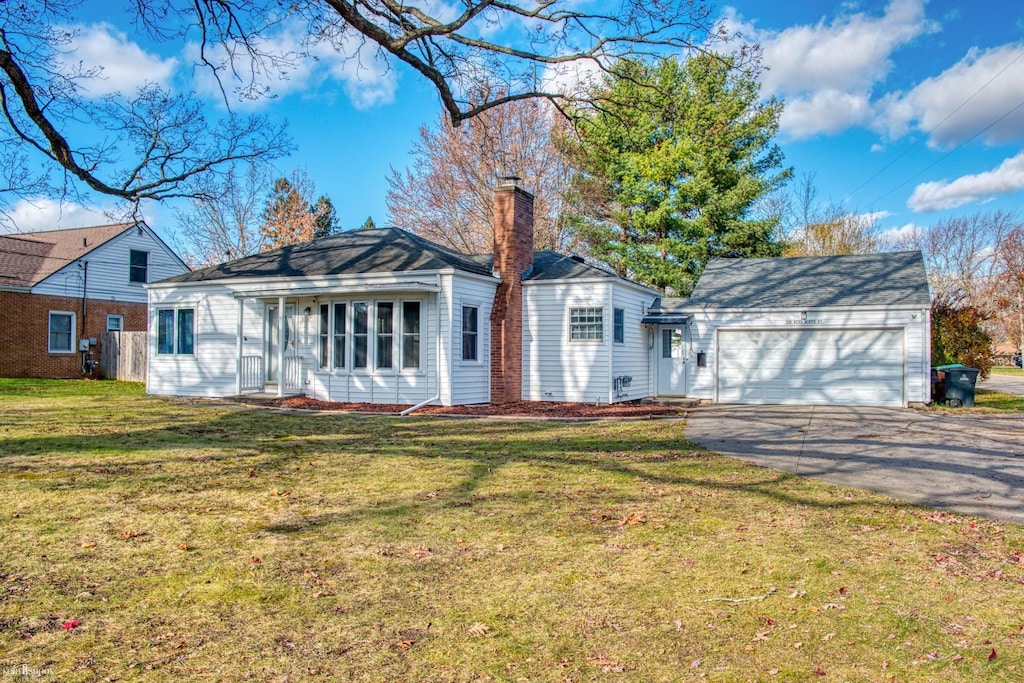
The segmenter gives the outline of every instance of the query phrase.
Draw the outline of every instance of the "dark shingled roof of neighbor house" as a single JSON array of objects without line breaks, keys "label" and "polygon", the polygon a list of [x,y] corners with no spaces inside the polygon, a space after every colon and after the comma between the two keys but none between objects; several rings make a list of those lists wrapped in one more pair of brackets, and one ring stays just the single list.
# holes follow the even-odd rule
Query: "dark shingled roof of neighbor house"
[{"label": "dark shingled roof of neighbor house", "polygon": [[661,311],[701,308],[815,308],[833,306],[879,306],[900,305],[930,307],[930,296],[923,258],[919,250],[874,254],[818,257],[713,259],[709,262],[689,299],[667,298],[658,303]]},{"label": "dark shingled roof of neighbor house", "polygon": [[[492,275],[493,255],[469,255],[452,250],[399,228],[389,227],[349,231],[309,242],[292,245],[225,263],[201,269],[161,281],[166,283],[212,281],[234,278],[289,277],[427,271],[451,268],[481,275]],[[525,280],[546,280],[587,277],[616,277],[613,273],[552,251],[535,251],[533,269]]]}]

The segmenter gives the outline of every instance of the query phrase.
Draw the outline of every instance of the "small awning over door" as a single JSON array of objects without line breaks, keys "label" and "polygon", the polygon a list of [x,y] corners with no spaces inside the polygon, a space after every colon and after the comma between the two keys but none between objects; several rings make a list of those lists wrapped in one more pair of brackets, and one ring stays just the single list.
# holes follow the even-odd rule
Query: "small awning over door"
[{"label": "small awning over door", "polygon": [[651,312],[642,318],[641,322],[644,324],[654,325],[658,324],[667,325],[678,325],[685,324],[690,320],[692,316],[685,314],[670,312]]}]

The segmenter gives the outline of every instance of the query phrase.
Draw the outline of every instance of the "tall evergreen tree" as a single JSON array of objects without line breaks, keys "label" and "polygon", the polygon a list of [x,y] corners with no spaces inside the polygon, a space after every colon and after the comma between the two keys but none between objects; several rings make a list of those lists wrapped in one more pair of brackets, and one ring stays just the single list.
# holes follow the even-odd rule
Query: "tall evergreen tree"
[{"label": "tall evergreen tree", "polygon": [[774,139],[783,105],[775,100],[762,102],[754,73],[736,68],[731,58],[702,53],[685,61],[668,58],[651,63],[634,60],[619,61],[604,80],[594,106],[576,112],[578,137],[565,140],[566,151],[581,171],[574,184],[575,226],[588,241],[590,253],[605,261],[623,275],[678,296],[689,294],[708,260],[714,257],[779,256],[783,246],[775,239],[778,217],[756,215],[758,202],[790,177],[792,169],[782,168],[783,156]]},{"label": "tall evergreen tree", "polygon": [[309,207],[309,213],[313,215],[314,229],[313,238],[318,238],[328,236],[340,232],[341,228],[333,203],[327,195],[322,195]]}]

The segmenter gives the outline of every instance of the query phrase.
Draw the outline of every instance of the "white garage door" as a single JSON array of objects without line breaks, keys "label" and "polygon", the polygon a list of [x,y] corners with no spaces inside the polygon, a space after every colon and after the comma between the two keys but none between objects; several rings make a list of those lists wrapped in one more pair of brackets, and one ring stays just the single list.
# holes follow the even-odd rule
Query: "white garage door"
[{"label": "white garage door", "polygon": [[718,336],[717,372],[718,382],[718,401],[722,403],[805,404],[811,405],[903,406],[904,364],[904,334],[902,330],[879,329],[775,329],[771,330],[720,330]]}]

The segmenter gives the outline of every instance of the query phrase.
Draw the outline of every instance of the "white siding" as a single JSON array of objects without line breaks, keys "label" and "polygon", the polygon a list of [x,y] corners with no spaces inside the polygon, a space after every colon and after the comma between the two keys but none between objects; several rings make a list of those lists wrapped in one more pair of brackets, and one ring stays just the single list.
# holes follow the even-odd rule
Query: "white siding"
[{"label": "white siding", "polygon": [[[286,306],[295,305],[296,354],[302,358],[302,392],[309,396],[328,401],[418,404],[439,394],[438,361],[438,340],[442,342],[440,363],[444,368],[453,340],[449,316],[451,277],[443,278],[442,292],[416,291],[424,280],[421,274],[406,287],[400,282],[388,282],[388,290],[374,289],[368,284],[354,282],[351,288],[334,285],[333,290],[345,293],[286,297]],[[244,288],[243,355],[265,356],[265,314],[267,306],[279,304],[276,295],[257,299],[251,285],[236,282],[228,284],[209,284],[172,287],[161,286],[150,289],[150,371],[147,390],[153,394],[199,396],[228,396],[236,393],[238,304],[235,294]],[[394,369],[375,369],[375,317],[372,305],[369,314],[369,367],[365,369],[321,369],[319,361],[319,305],[347,302],[349,311],[354,301],[395,302],[396,315]],[[174,308],[195,308],[195,355],[157,354],[157,309]],[[420,301],[420,368],[401,369],[401,305],[402,301]],[[482,291],[482,324],[487,323],[494,286],[485,284]],[[459,395],[460,402],[480,402],[479,395],[469,391]],[[293,287],[308,289],[309,283],[289,282]],[[463,290],[473,290],[473,282],[460,284]],[[310,317],[304,316],[304,308],[310,307]],[[351,352],[351,335],[346,343]]]},{"label": "white siding", "polygon": [[[927,310],[903,308],[877,309],[855,309],[836,308],[801,311],[764,310],[760,311],[687,311],[695,317],[691,329],[693,353],[688,366],[688,396],[716,401],[717,370],[720,360],[716,356],[718,339],[715,331],[736,329],[786,330],[823,328],[834,329],[882,329],[901,330],[904,347],[902,372],[904,389],[903,402],[923,402],[928,400],[930,351],[927,340],[929,320]],[[706,353],[706,367],[696,367],[697,351]]]},{"label": "white siding", "polygon": [[[490,399],[490,319],[496,287],[493,283],[455,276],[452,280],[452,295],[450,347],[451,351],[451,405],[488,403]],[[476,306],[478,310],[477,361],[463,361],[462,344],[462,306]]]},{"label": "white siding", "polygon": [[143,303],[147,303],[147,293],[142,284],[129,282],[130,250],[149,252],[148,281],[153,282],[188,272],[187,267],[148,229],[143,227],[141,235],[139,229],[133,228],[117,236],[80,259],[59,270],[33,287],[32,292],[38,294],[81,297],[83,284],[83,269],[79,267],[78,261],[88,262],[87,292],[90,299]]},{"label": "white siding", "polygon": [[[523,342],[523,398],[527,400],[584,402],[611,401],[611,385],[612,307],[608,281],[568,282],[541,282],[524,283],[523,292],[524,319]],[[578,307],[597,307],[603,310],[603,341],[569,341],[569,310]]]},{"label": "white siding", "polygon": [[[650,367],[651,363],[651,330],[640,322],[657,296],[657,294],[619,283],[615,283],[612,287],[612,307],[622,309],[624,313],[624,344],[612,343],[612,379],[619,376],[628,376],[632,378],[631,383],[624,391],[623,395],[616,397],[613,388],[612,401],[633,400],[653,396],[656,388],[651,383]],[[609,325],[609,335],[613,334],[613,327]]]},{"label": "white siding", "polygon": [[[149,314],[149,349],[147,391],[152,394],[215,397],[234,395],[235,390],[238,305],[230,290],[223,286],[212,285],[201,289],[151,291]],[[194,355],[157,354],[157,310],[164,308],[193,308],[195,312],[194,325]],[[248,302],[246,318],[255,321],[261,319],[261,313],[254,310],[256,302]],[[248,330],[260,329],[247,320]]]}]

